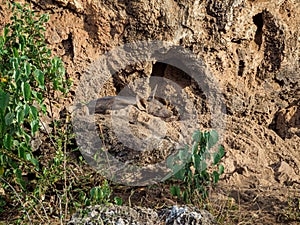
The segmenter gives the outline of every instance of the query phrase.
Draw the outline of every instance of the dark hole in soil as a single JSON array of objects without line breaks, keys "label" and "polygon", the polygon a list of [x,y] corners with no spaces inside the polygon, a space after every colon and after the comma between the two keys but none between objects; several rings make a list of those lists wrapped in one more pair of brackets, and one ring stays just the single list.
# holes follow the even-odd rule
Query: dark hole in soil
[{"label": "dark hole in soil", "polygon": [[262,42],[262,34],[263,34],[262,30],[264,22],[263,19],[263,14],[261,13],[256,14],[253,18],[253,20],[254,24],[258,27],[257,28],[255,35],[255,40],[254,38],[255,43],[259,46],[260,49]]},{"label": "dark hole in soil", "polygon": [[241,76],[243,75],[244,70],[245,66],[245,62],[242,60],[240,60],[239,63],[238,75]]}]

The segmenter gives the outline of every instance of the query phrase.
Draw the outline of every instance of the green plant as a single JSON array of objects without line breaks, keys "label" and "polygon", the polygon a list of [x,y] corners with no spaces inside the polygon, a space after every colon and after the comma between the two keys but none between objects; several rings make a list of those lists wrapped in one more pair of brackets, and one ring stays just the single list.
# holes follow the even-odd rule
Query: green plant
[{"label": "green plant", "polygon": [[107,181],[108,180],[104,180],[103,184],[100,186],[93,187],[90,191],[90,196],[91,204],[105,204],[109,203],[112,190],[111,190],[109,185]]},{"label": "green plant", "polygon": [[[45,23],[49,20],[49,16],[45,14],[38,16],[35,11],[31,10],[28,5],[24,6],[18,3],[8,3],[8,6],[12,13],[9,23],[5,25],[2,36],[0,36],[0,142],[0,175],[6,179],[11,183],[20,185],[23,190],[26,190],[26,183],[23,178],[23,174],[32,173],[39,173],[40,168],[38,159],[33,154],[31,146],[31,140],[37,133],[40,127],[40,113],[46,113],[46,107],[44,100],[51,97],[55,91],[59,91],[66,95],[71,84],[69,80],[65,78],[65,71],[63,63],[59,58],[51,56],[51,52],[47,47],[44,35],[45,29]],[[9,187],[3,183],[4,189]]]},{"label": "green plant", "polygon": [[[171,187],[171,191],[172,195],[176,196],[184,201],[188,203],[192,202],[193,196],[196,194],[201,194],[205,199],[208,195],[208,186],[216,184],[219,180],[220,176],[224,171],[223,165],[219,164],[221,159],[224,155],[224,147],[221,145],[215,146],[219,140],[218,133],[213,130],[209,132],[205,132],[195,131],[193,135],[193,142],[191,148],[191,150],[187,145],[184,149],[180,149],[176,155],[171,155],[167,160],[167,166],[173,170],[174,178],[181,181],[180,185],[175,185]],[[217,167],[217,169],[210,172],[210,168],[208,166],[208,162],[211,162],[213,167],[211,169]]]},{"label": "green plant", "polygon": [[[52,116],[51,99],[55,92],[66,94],[72,83],[65,78],[65,72],[62,61],[56,57],[52,57],[44,39],[45,24],[49,18],[46,14],[38,16],[36,12],[30,9],[28,5],[24,6],[14,2],[10,6],[12,13],[11,22],[6,25],[0,38],[0,166],[0,188],[5,194],[5,198],[0,195],[0,213],[13,204],[20,216],[15,218],[14,223],[22,224],[31,223],[36,219],[42,224],[50,223],[50,215],[56,214],[60,220],[60,224],[66,223],[68,214],[81,207],[93,204],[109,204],[112,191],[107,181],[95,183],[91,173],[82,173],[81,169],[70,160],[69,155],[76,147],[72,141],[73,137],[70,116],[66,114],[64,120],[51,117],[53,132],[44,134],[51,144],[42,146],[49,146],[49,153],[41,152],[39,157],[31,150],[31,139],[37,134],[41,123],[40,119],[41,113],[46,113],[45,99],[49,99],[50,105],[47,105],[48,115]],[[113,201],[117,204],[122,204],[122,198],[115,197]],[[85,164],[82,159],[79,164]],[[89,187],[93,183],[94,188]]]},{"label": "green plant", "polygon": [[[82,208],[83,206],[87,206],[99,204],[110,204],[111,202],[111,198],[112,190],[107,180],[104,180],[102,184],[93,187],[91,187],[87,195],[87,191],[83,190],[84,189],[79,190],[79,195],[75,202],[75,208]],[[115,197],[114,200],[115,203],[120,205],[121,203],[122,205],[122,199],[118,197]]]},{"label": "green plant", "polygon": [[114,204],[121,206],[123,203],[123,202],[122,198],[121,198],[117,196],[115,197],[114,198]]}]

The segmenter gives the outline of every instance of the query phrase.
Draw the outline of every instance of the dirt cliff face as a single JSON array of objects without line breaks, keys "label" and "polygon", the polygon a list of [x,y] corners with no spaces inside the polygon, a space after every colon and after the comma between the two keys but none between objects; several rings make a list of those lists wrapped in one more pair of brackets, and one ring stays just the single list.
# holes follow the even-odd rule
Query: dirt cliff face
[{"label": "dirt cliff face", "polygon": [[[256,0],[226,0],[222,1],[212,0],[199,1],[185,0],[142,0],[138,1],[126,0],[95,1],[73,0],[53,0],[41,1],[33,0],[34,7],[51,15],[47,30],[47,40],[53,48],[53,53],[63,59],[69,76],[73,78],[75,83],[73,94],[88,65],[104,53],[119,45],[145,40],[156,40],[167,41],[184,47],[200,58],[215,77],[223,95],[226,110],[223,140],[227,152],[225,162],[226,173],[223,183],[234,185],[299,185],[300,175],[300,74],[300,28],[300,3],[295,0],[272,1]],[[136,77],[142,76],[147,77],[155,72],[165,74],[166,65],[162,65],[155,62],[145,62],[140,65],[122,69],[99,91],[99,96],[114,95]],[[186,84],[198,104],[206,99],[198,93],[191,81]],[[180,76],[172,80],[185,82]],[[199,127],[206,127],[209,123],[204,121]],[[282,170],[283,161],[289,170]],[[198,110],[208,111],[197,106]]]},{"label": "dirt cliff face", "polygon": [[[272,165],[284,161],[290,162],[296,174],[299,174],[300,162],[300,156],[298,151],[300,147],[299,130],[299,97],[300,93],[299,82],[300,78],[299,73],[300,64],[299,57],[300,42],[299,37],[299,25],[300,19],[299,4],[295,1],[236,1],[232,0],[220,1],[209,0],[205,1],[106,1],[108,2],[71,0],[58,0],[56,1],[33,1],[37,8],[50,14],[50,20],[47,31],[47,40],[53,46],[53,53],[63,58],[69,75],[75,79],[75,85],[83,75],[88,65],[102,54],[121,44],[145,40],[157,40],[168,41],[191,50],[194,54],[200,57],[217,79],[224,97],[227,113],[226,118],[227,124],[224,138],[227,151],[226,167],[229,174],[234,174],[228,178],[234,182],[248,180],[249,175],[255,177],[254,181],[265,185],[277,181]],[[100,91],[99,96],[115,95],[122,86],[118,86],[119,82],[128,83],[132,77],[143,75],[149,66],[146,62],[140,69],[134,67],[130,70],[125,70],[105,85]],[[160,69],[155,62],[150,65],[152,71]],[[237,167],[241,167],[245,173],[235,173]]]}]

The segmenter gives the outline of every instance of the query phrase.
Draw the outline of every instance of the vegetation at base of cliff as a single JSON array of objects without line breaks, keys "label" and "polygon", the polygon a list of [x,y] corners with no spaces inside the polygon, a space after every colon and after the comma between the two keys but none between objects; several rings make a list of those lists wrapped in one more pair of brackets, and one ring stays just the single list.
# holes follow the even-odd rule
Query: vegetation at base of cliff
[{"label": "vegetation at base of cliff", "polygon": [[[193,143],[191,147],[187,146],[183,149],[179,150],[178,154],[174,156],[170,156],[167,161],[167,165],[173,170],[175,179],[180,180],[183,184],[171,186],[171,193],[175,196],[187,203],[194,203],[195,196],[206,199],[208,196],[208,191],[212,184],[215,185],[219,181],[220,177],[224,172],[224,168],[223,165],[219,164],[225,154],[223,145],[218,145],[216,150],[212,151],[214,146],[216,145],[219,139],[217,132],[213,130],[209,132],[202,132],[198,130],[193,133]],[[209,171],[208,162],[212,161],[212,165],[217,168],[217,170]]]},{"label": "vegetation at base of cliff", "polygon": [[[67,147],[71,142],[72,134],[68,115],[63,121],[53,118],[52,108],[53,110],[52,100],[56,93],[62,93],[62,97],[66,96],[72,84],[71,80],[66,78],[65,70],[62,60],[56,56],[52,57],[51,52],[46,43],[44,34],[45,26],[49,19],[47,14],[39,15],[27,5],[23,6],[17,2],[7,3],[11,13],[10,22],[5,25],[0,41],[0,151],[0,211],[9,215],[8,208],[18,208],[21,216],[16,219],[16,223],[33,222],[35,217],[41,222],[49,219],[48,215],[54,212],[59,214],[62,220],[64,215],[68,212],[68,205],[77,206],[88,205],[92,203],[106,203],[110,197],[111,190],[106,181],[89,189],[81,188],[72,196],[67,192],[79,183],[75,181],[67,181],[71,172],[67,167]],[[50,142],[55,152],[46,158],[32,147],[43,131],[46,136],[45,140]],[[52,132],[48,131],[42,120],[42,116],[52,115]],[[51,204],[60,206],[60,210],[51,208]],[[76,195],[76,199],[67,199]],[[48,105],[44,104],[47,99]]]}]

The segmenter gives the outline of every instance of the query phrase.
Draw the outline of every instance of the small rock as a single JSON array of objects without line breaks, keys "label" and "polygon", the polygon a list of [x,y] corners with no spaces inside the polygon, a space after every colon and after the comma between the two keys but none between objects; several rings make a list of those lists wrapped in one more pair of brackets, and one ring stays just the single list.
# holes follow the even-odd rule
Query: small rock
[{"label": "small rock", "polygon": [[277,179],[278,179],[280,183],[289,183],[294,181],[298,181],[300,179],[298,175],[297,175],[292,167],[287,163],[283,161],[282,163],[281,161],[277,171]]}]

